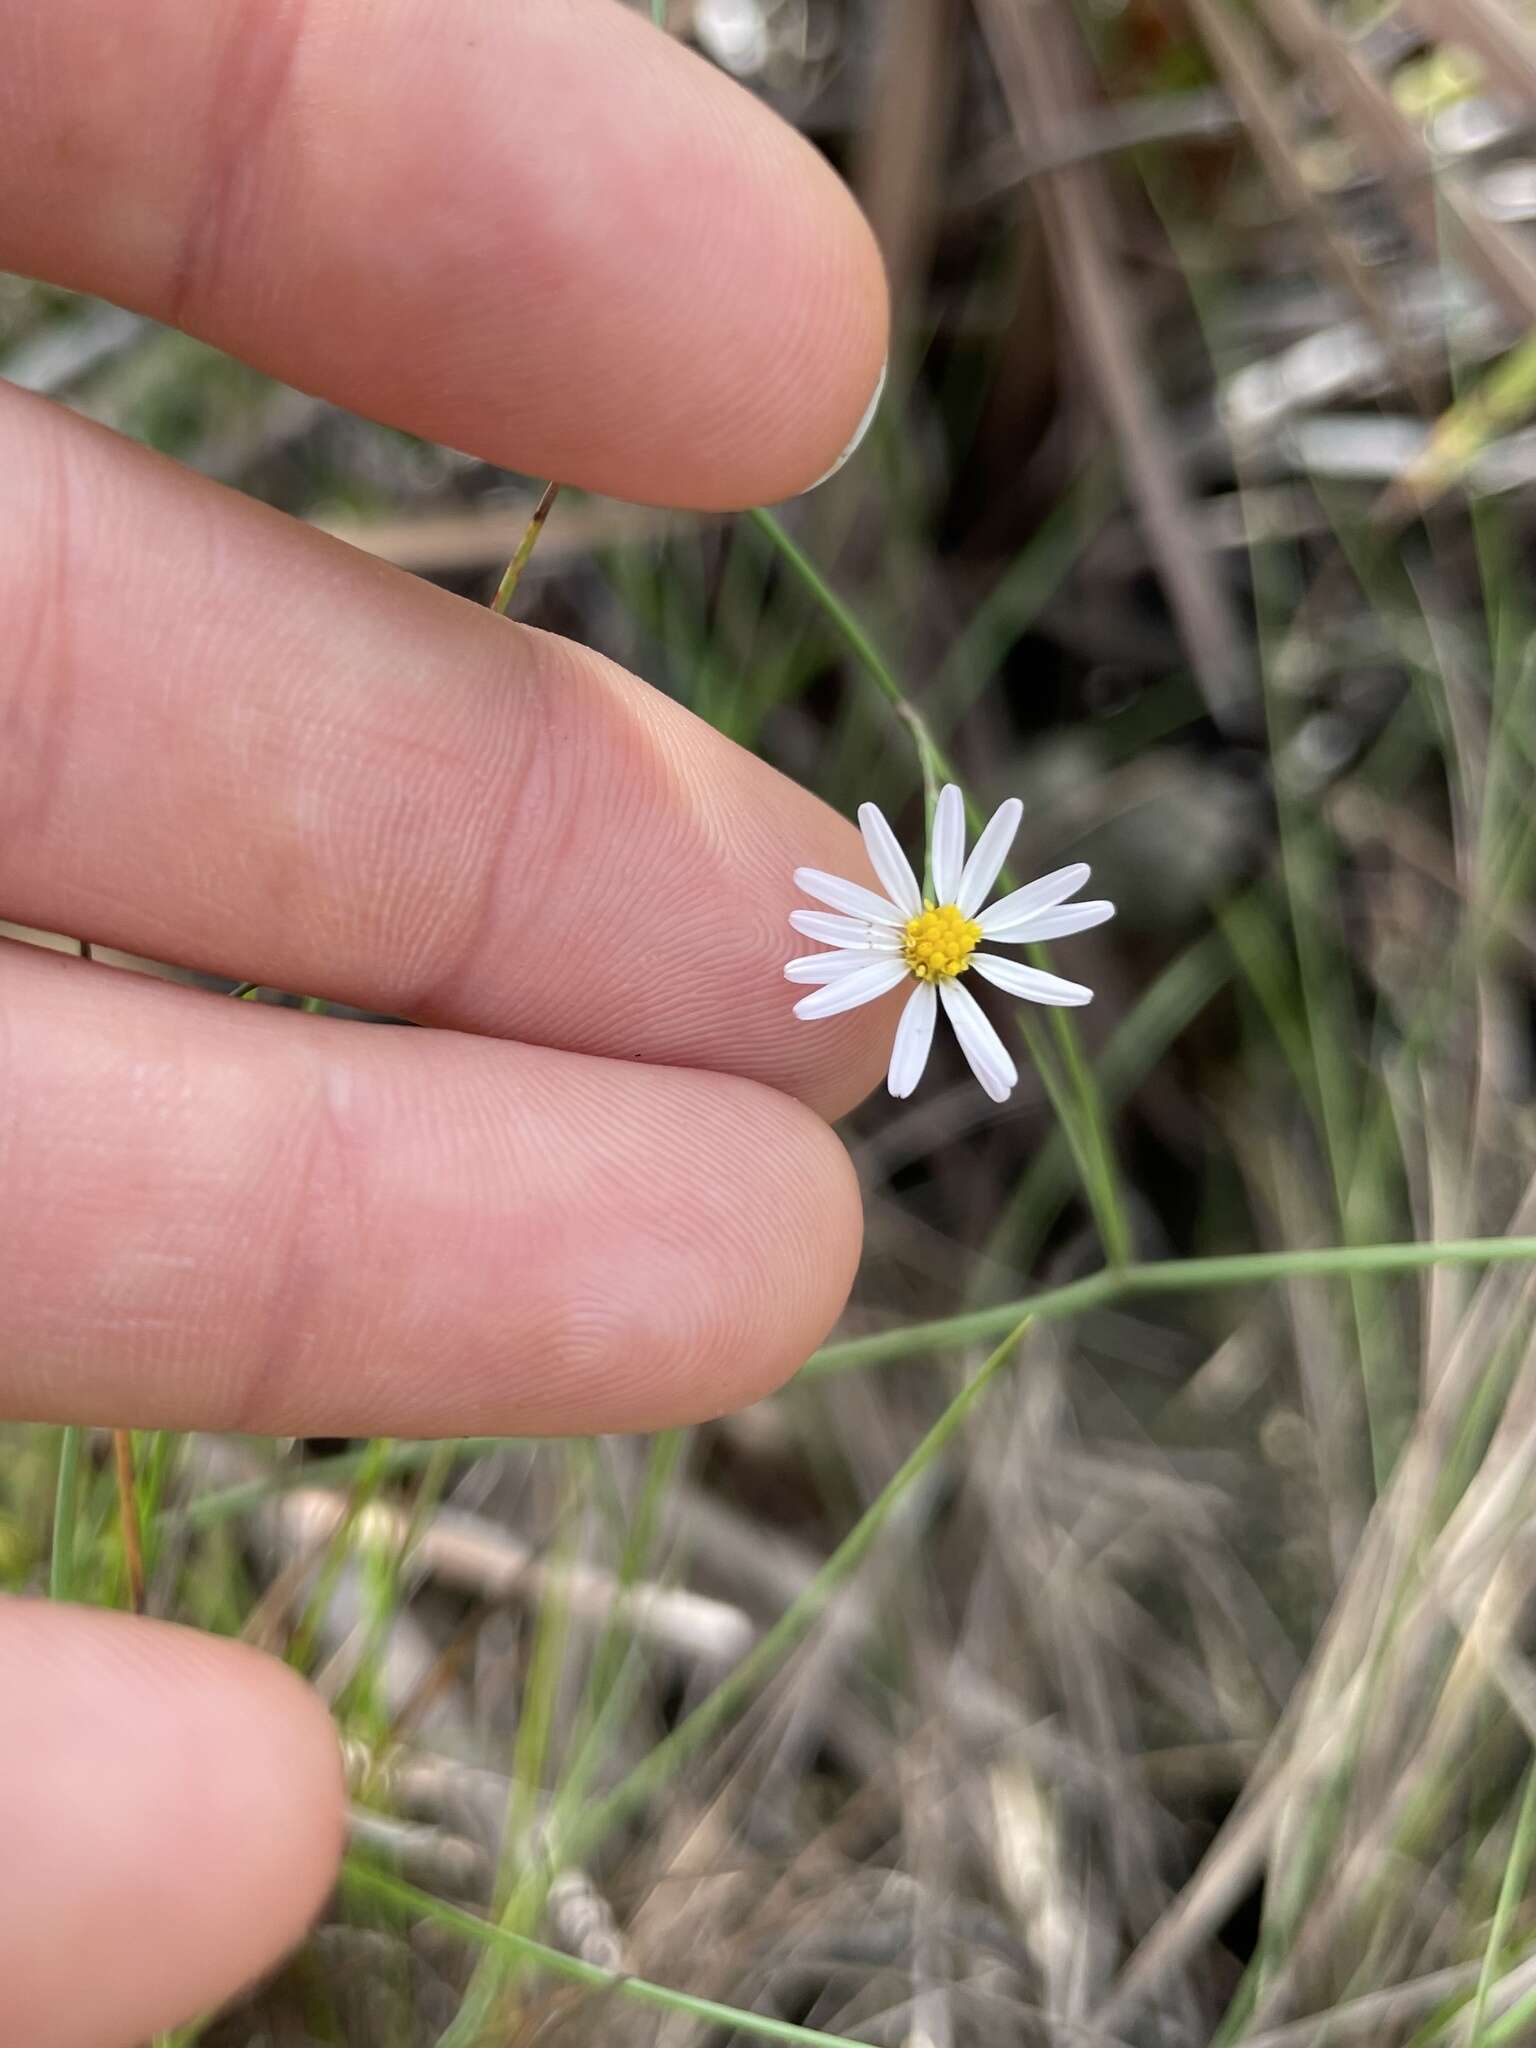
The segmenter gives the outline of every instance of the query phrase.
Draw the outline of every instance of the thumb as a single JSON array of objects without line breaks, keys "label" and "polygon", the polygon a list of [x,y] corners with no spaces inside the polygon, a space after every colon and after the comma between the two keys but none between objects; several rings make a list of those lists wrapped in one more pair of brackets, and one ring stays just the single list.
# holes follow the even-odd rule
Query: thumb
[{"label": "thumb", "polygon": [[0,2040],[41,2048],[124,2048],[215,2005],[277,1960],[317,1913],[338,1866],[344,1811],[338,1750],[328,1715],[288,1670],[242,1646],[167,1625],[104,1612],[11,1599],[0,1603],[0,1803],[7,1851],[0,1863]]}]

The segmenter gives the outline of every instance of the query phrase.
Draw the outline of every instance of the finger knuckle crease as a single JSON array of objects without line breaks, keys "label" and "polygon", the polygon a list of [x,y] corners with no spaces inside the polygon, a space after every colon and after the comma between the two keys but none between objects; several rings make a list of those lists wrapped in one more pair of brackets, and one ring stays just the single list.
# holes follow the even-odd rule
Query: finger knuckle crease
[{"label": "finger knuckle crease", "polygon": [[265,162],[287,103],[307,10],[306,0],[243,0],[233,8],[211,70],[202,149],[202,175],[192,184],[193,202],[175,254],[168,289],[169,319],[172,325],[194,327],[216,308],[235,266],[249,267],[262,202]]}]

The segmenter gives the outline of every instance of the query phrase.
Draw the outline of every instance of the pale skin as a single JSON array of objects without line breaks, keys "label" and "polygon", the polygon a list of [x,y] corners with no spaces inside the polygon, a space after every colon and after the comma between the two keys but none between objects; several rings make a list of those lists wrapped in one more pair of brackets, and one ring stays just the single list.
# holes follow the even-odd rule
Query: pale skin
[{"label": "pale skin", "polygon": [[[408,579],[28,396],[0,390],[0,916],[174,962],[407,1015],[428,1028],[393,1032],[227,1001],[20,946],[0,947],[0,1410],[20,1419],[275,1432],[428,1434],[639,1430],[722,1412],[780,1384],[836,1319],[858,1256],[861,1214],[849,1162],[827,1125],[881,1076],[893,1006],[800,1025],[781,979],[796,864],[869,876],[851,825],[613,665]],[[344,405],[531,473],[659,504],[718,509],[786,498],[828,468],[864,410],[887,346],[879,256],[853,204],[808,148],[725,80],[606,0],[0,0],[0,265],[132,304]],[[331,1724],[296,1678],[250,1651],[160,1624],[16,1601],[0,1610],[0,2037],[40,2048],[123,2048],[229,1995],[298,1939],[336,1873],[343,1803]]]}]

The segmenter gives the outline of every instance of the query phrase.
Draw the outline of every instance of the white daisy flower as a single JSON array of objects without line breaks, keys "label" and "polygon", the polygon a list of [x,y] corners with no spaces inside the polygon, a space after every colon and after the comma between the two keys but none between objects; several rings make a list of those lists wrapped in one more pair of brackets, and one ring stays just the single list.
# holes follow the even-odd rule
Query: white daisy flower
[{"label": "white daisy flower", "polygon": [[1006,1101],[1018,1079],[1015,1062],[960,977],[971,970],[1015,996],[1047,1005],[1078,1006],[1091,1001],[1091,989],[978,948],[985,941],[1017,946],[1055,939],[1091,928],[1114,916],[1109,901],[1068,902],[1090,876],[1087,864],[1074,863],[981,907],[1008,855],[1023,812],[1018,798],[1000,805],[966,859],[964,804],[958,787],[946,785],[935,806],[928,865],[933,897],[927,900],[886,818],[874,803],[862,804],[858,818],[868,855],[886,896],[817,869],[796,869],[795,886],[832,910],[792,912],[794,930],[832,949],[792,960],[783,971],[789,981],[818,985],[793,1008],[806,1021],[829,1017],[879,998],[909,980],[916,981],[898,1023],[888,1071],[888,1091],[899,1099],[913,1094],[926,1066],[940,1003],[947,1013],[972,1072],[993,1101]]}]

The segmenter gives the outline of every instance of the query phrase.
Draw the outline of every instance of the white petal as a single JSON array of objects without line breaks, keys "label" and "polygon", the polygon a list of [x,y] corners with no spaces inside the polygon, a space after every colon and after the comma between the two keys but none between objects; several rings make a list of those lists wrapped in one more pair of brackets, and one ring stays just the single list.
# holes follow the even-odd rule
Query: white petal
[{"label": "white petal", "polygon": [[1093,993],[1089,988],[1003,957],[975,951],[970,957],[970,965],[988,981],[1014,995],[1034,1002],[1053,1006],[1076,1007],[1091,1002]]},{"label": "white petal", "polygon": [[800,957],[790,961],[784,968],[784,977],[791,982],[815,984],[824,984],[846,975],[865,971],[872,963],[869,955],[861,951],[833,950]]},{"label": "white petal", "polygon": [[902,960],[879,961],[854,973],[841,975],[834,981],[818,989],[794,1005],[794,1014],[805,1021],[824,1018],[858,1007],[882,996],[908,977],[909,971]]},{"label": "white petal", "polygon": [[973,916],[988,894],[1010,851],[1022,817],[1023,806],[1018,798],[1008,798],[996,811],[981,835],[964,868],[955,902],[967,916]]},{"label": "white petal", "polygon": [[894,927],[906,921],[905,914],[892,903],[856,883],[811,868],[799,868],[794,871],[794,883],[802,892],[854,917],[888,927]]},{"label": "white petal", "polygon": [[859,807],[858,820],[870,861],[892,902],[902,909],[907,917],[917,916],[923,908],[920,889],[911,867],[884,815],[875,804],[867,802]]},{"label": "white petal", "polygon": [[1039,913],[1053,908],[1074,894],[1088,880],[1090,869],[1086,863],[1076,863],[1049,874],[990,905],[978,918],[986,938],[1012,938],[1014,927],[1023,925]]},{"label": "white petal", "polygon": [[997,1033],[975,1000],[958,980],[946,980],[940,986],[941,998],[968,1064],[989,1097],[996,1102],[1006,1101],[1017,1081],[1017,1069]]},{"label": "white petal", "polygon": [[911,1095],[920,1081],[928,1059],[933,1037],[938,1006],[934,983],[919,982],[904,1006],[893,1044],[888,1073],[888,1090],[894,1098],[903,1099]]},{"label": "white petal", "polygon": [[1109,901],[1093,900],[1075,904],[1068,904],[1037,913],[1020,928],[1011,927],[1006,935],[994,935],[1005,943],[1035,943],[1073,935],[1104,923],[1115,915],[1115,906]]},{"label": "white petal", "polygon": [[889,927],[874,927],[863,919],[841,916],[828,912],[796,910],[790,914],[789,921],[794,930],[820,943],[862,951],[892,951],[900,949],[901,937]]},{"label": "white petal", "polygon": [[965,810],[961,792],[954,784],[944,785],[938,797],[933,818],[930,854],[930,876],[936,904],[943,905],[954,903],[958,891],[964,858]]}]

